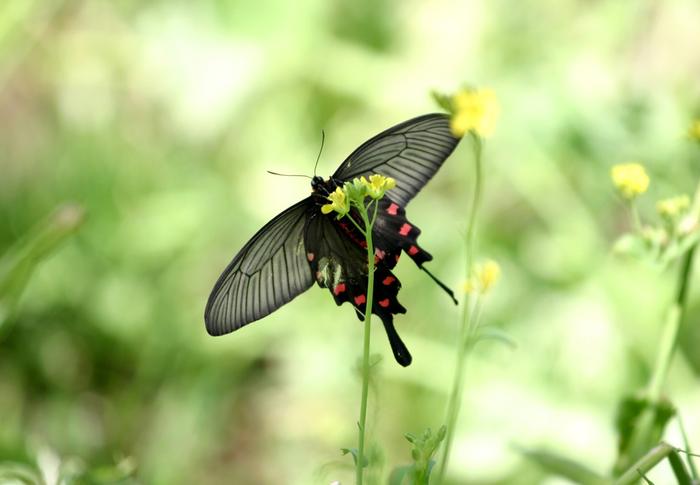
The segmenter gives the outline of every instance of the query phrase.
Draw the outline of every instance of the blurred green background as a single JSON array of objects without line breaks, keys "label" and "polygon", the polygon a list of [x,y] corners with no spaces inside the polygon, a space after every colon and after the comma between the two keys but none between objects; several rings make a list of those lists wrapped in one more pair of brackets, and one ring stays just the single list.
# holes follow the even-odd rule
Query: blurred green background
[{"label": "blurred green background", "polygon": [[[614,409],[621,396],[644,387],[654,360],[661,322],[674,289],[675,272],[612,257],[611,244],[630,224],[609,180],[610,165],[635,159],[647,165],[653,181],[641,209],[653,217],[654,199],[693,190],[700,173],[700,156],[683,135],[700,104],[700,4],[693,0],[666,1],[566,0],[465,2],[404,0],[196,1],[6,0],[0,4],[0,254],[17,254],[57,208],[70,201],[54,218],[85,223],[37,265],[20,298],[0,309],[0,461],[39,465],[50,472],[60,463],[95,471],[93,480],[108,480],[115,464],[143,483],[299,484],[353,481],[352,461],[338,449],[355,446],[359,385],[355,367],[361,348],[361,326],[348,305],[337,309],[326,292],[314,288],[271,316],[232,335],[213,339],[204,330],[203,309],[214,281],[236,251],[267,219],[310,192],[308,180],[269,176],[265,170],[311,174],[323,128],[327,136],[318,174],[327,175],[361,142],[390,125],[436,109],[429,96],[430,89],[451,91],[466,83],[495,88],[503,110],[496,134],[486,145],[486,194],[479,222],[478,253],[500,261],[504,277],[484,308],[486,321],[505,329],[518,344],[514,350],[494,342],[481,345],[469,363],[464,403],[449,476],[453,483],[558,483],[524,462],[512,445],[549,446],[605,472],[615,458]],[[408,260],[395,270],[405,285],[399,297],[409,311],[396,322],[415,359],[408,369],[395,365],[381,327],[374,328],[373,349],[384,356],[371,400],[372,438],[380,444],[384,472],[411,459],[403,434],[441,426],[453,362],[459,310]],[[465,141],[409,208],[409,218],[422,229],[421,244],[436,257],[429,268],[457,289],[463,280],[463,237],[473,169],[470,147]],[[695,277],[690,298],[693,309],[667,385],[696,447],[700,448],[699,283]],[[670,483],[666,464],[649,475],[659,483]],[[679,431],[671,425],[667,439],[680,446]],[[29,269],[13,283],[18,296]]]}]

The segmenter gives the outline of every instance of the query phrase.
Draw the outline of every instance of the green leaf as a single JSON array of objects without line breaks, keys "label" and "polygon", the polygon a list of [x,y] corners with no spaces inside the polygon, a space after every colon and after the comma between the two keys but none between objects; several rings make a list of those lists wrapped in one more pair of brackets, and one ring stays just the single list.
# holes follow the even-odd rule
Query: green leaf
[{"label": "green leaf", "polygon": [[669,245],[664,251],[660,257],[661,264],[665,267],[669,265],[674,261],[682,256],[691,248],[697,244],[700,239],[700,232],[693,232],[693,233],[674,241],[674,243]]},{"label": "green leaf", "polygon": [[490,326],[484,326],[479,329],[479,332],[475,339],[475,342],[478,342],[482,340],[495,340],[506,345],[512,349],[514,349],[517,347],[517,343],[512,339],[508,333],[501,329],[496,327]]},{"label": "green leaf", "polygon": [[[341,451],[343,455],[351,454],[352,455],[355,466],[357,466],[359,452],[357,448],[341,448]],[[363,456],[362,467],[364,468],[368,466],[368,461],[366,456]]]},{"label": "green leaf", "polygon": [[636,234],[628,233],[619,237],[613,246],[613,253],[618,256],[631,259],[640,260],[646,257],[650,254],[650,246],[644,238]]},{"label": "green leaf", "polygon": [[608,484],[609,480],[602,475],[579,463],[571,459],[546,450],[537,450],[519,449],[520,453],[526,458],[539,466],[551,474],[560,476],[583,485],[599,485]]},{"label": "green leaf", "polygon": [[84,212],[83,207],[73,204],[60,207],[50,216],[17,242],[4,254],[0,258],[0,329],[11,316],[21,295],[37,265],[54,251],[64,240],[70,236],[80,227],[84,220]]},{"label": "green leaf", "polygon": [[619,404],[615,423],[618,434],[618,456],[613,469],[614,476],[618,476],[628,470],[630,466],[648,451],[659,443],[668,422],[675,414],[675,408],[669,401],[662,401],[654,403],[644,396],[626,396]]},{"label": "green leaf", "polygon": [[390,484],[400,484],[405,482],[408,485],[428,485],[431,473],[436,461],[432,458],[446,434],[446,428],[443,424],[436,434],[433,434],[431,428],[427,428],[420,436],[410,433],[404,434],[407,441],[413,445],[411,451],[411,457],[414,462],[412,465],[406,465],[395,468],[390,477]]},{"label": "green leaf", "polygon": [[454,111],[451,97],[448,95],[439,92],[433,89],[430,94],[433,100],[444,110],[449,113],[453,113]]},{"label": "green leaf", "polygon": [[682,436],[684,444],[686,456],[688,462],[688,466],[693,479],[696,481],[700,482],[700,475],[696,467],[693,459],[695,455],[694,455],[692,451],[690,442],[687,433],[680,415],[677,415],[678,422],[679,426]]},{"label": "green leaf", "polygon": [[23,463],[7,462],[0,462],[0,483],[18,483],[30,485],[42,484],[43,481],[37,469]]},{"label": "green leaf", "polygon": [[[415,465],[402,465],[404,466],[399,466],[393,469],[389,477],[388,481],[388,485],[413,485],[413,476],[415,472]],[[404,480],[408,479],[408,481]]]},{"label": "green leaf", "polygon": [[614,482],[615,485],[636,485],[642,477],[665,459],[668,459],[674,474],[679,485],[693,485],[693,481],[688,473],[676,448],[664,442],[660,443],[648,450],[636,461],[629,466]]}]

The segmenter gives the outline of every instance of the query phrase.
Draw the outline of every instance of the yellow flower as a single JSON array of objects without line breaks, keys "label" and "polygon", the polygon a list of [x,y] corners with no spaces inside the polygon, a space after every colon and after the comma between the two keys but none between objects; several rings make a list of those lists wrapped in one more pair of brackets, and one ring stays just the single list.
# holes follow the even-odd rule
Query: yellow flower
[{"label": "yellow flower", "polygon": [[453,96],[452,103],[454,109],[454,113],[451,119],[450,126],[454,135],[460,137],[471,131],[481,137],[488,137],[494,132],[497,119],[500,113],[500,106],[493,90],[489,89],[469,89],[460,91]]},{"label": "yellow flower", "polygon": [[331,204],[326,204],[322,206],[321,210],[323,214],[328,214],[334,211],[338,213],[339,218],[345,215],[349,212],[350,208],[349,201],[347,197],[345,192],[338,186],[335,191],[328,195],[327,199],[331,201]]},{"label": "yellow flower", "polygon": [[368,195],[374,199],[378,199],[382,198],[387,190],[390,190],[396,187],[396,183],[395,179],[378,174],[369,175],[369,181],[363,176],[361,179],[361,183],[366,187]]},{"label": "yellow flower", "polygon": [[686,194],[673,197],[658,201],[656,205],[657,211],[663,218],[674,219],[683,213],[690,205],[690,199]]},{"label": "yellow flower", "polygon": [[624,198],[631,200],[644,193],[648,188],[650,180],[643,166],[637,163],[627,163],[625,164],[618,164],[612,167],[611,172],[611,177],[614,184]]},{"label": "yellow flower", "polygon": [[497,262],[490,260],[486,260],[486,261],[475,266],[472,277],[464,284],[463,289],[467,294],[476,291],[482,294],[486,294],[494,287],[500,277],[501,269]]},{"label": "yellow flower", "polygon": [[696,141],[700,141],[700,119],[696,119],[698,120],[693,121],[689,130],[688,129],[688,134],[690,138],[696,140]]}]

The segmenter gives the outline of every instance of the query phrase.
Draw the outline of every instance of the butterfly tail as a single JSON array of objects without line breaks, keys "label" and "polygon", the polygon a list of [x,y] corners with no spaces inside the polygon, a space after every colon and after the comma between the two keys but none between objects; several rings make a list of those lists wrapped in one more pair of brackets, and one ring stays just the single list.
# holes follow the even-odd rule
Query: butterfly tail
[{"label": "butterfly tail", "polygon": [[435,276],[426,268],[424,266],[420,266],[420,269],[424,271],[432,280],[450,296],[453,301],[455,305],[458,305],[458,301],[455,297],[454,293],[446,284],[441,281]]},{"label": "butterfly tail", "polygon": [[392,315],[382,315],[382,320],[392,351],[397,362],[404,367],[406,367],[412,363],[412,356],[404,343],[398,334],[394,326]]}]

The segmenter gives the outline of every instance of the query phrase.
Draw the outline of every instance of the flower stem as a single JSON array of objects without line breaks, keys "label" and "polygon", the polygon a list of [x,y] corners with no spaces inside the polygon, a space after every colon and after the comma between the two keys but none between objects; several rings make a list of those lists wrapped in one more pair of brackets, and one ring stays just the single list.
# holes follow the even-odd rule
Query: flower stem
[{"label": "flower stem", "polygon": [[633,228],[637,233],[641,233],[642,229],[642,224],[638,209],[636,204],[634,200],[630,200],[628,203],[633,226]]},{"label": "flower stem", "polygon": [[[667,314],[662,331],[658,354],[646,392],[649,402],[654,406],[661,401],[664,387],[677,345],[679,331],[684,318],[692,268],[697,245],[694,245],[686,251],[681,262],[676,296]],[[658,439],[658,434],[654,431],[655,421],[655,407],[650,407],[638,418],[638,423],[630,439],[629,454],[632,459],[642,456]],[[700,198],[700,185],[699,183],[692,216],[697,218],[700,207],[697,203]]]},{"label": "flower stem", "polygon": [[482,180],[483,177],[481,160],[482,154],[482,141],[480,137],[472,135],[473,140],[475,163],[475,179],[474,194],[471,206],[471,209],[468,221],[466,240],[466,269],[467,277],[471,277],[472,272],[474,245],[474,237],[477,213],[481,202]]},{"label": "flower stem", "polygon": [[669,310],[663,331],[660,348],[648,390],[649,397],[656,402],[661,396],[663,387],[673,356],[677,341],[678,332],[683,318],[687,296],[690,275],[692,267],[696,246],[692,246],[686,253],[683,260],[679,277],[679,284],[676,298]]},{"label": "flower stem", "polygon": [[374,252],[372,236],[372,227],[376,214],[376,203],[375,205],[374,216],[370,222],[366,208],[359,208],[360,215],[364,223],[367,246],[368,270],[368,276],[367,293],[364,320],[363,354],[362,369],[362,389],[360,411],[360,419],[358,423],[359,432],[358,445],[358,453],[356,467],[356,481],[357,485],[362,485],[363,481],[363,474],[365,463],[365,433],[370,371],[369,367],[371,324],[372,307],[374,286]]},{"label": "flower stem", "polygon": [[[441,457],[437,475],[437,484],[442,484],[448,465],[461,403],[467,354],[471,339],[474,333],[477,319],[476,311],[472,308],[470,294],[467,292],[462,309],[462,314],[453,381],[448,402],[447,411],[446,433],[444,449]],[[482,139],[478,136],[472,134],[475,162],[475,185],[467,229],[466,240],[466,271],[467,281],[472,277],[474,245],[475,222],[480,204],[483,178],[481,162],[482,152]]]}]

